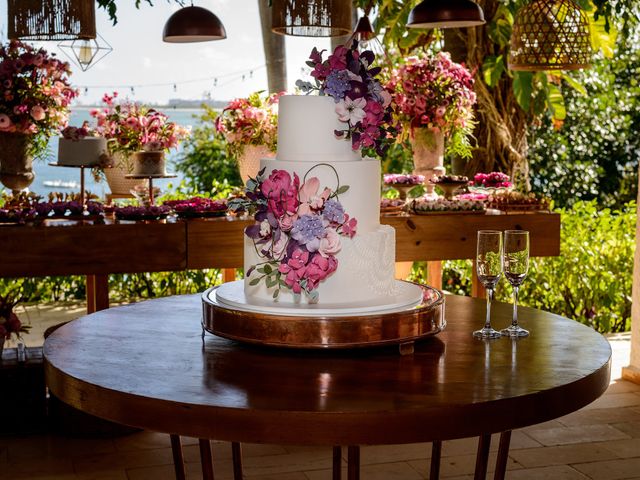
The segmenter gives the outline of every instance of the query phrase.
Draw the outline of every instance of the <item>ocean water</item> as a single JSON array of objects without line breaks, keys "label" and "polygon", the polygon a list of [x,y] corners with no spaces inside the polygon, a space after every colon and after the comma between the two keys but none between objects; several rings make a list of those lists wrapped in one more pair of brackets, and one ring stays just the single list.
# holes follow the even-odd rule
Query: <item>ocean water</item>
[{"label": "ocean water", "polygon": [[[58,137],[52,137],[49,143],[49,160],[35,160],[33,166],[35,178],[29,190],[45,197],[50,192],[79,192],[80,178],[80,170],[76,168],[69,168],[50,166],[49,162],[55,163],[57,159]],[[189,126],[193,128],[199,123],[197,117],[203,112],[198,109],[166,109],[162,111],[168,115],[169,119],[183,126]],[[90,171],[85,171],[86,190],[103,198],[105,194],[110,191],[105,181],[98,183],[94,181]],[[88,120],[93,123],[89,113],[90,109],[80,108],[71,111],[69,126],[81,126],[84,121]],[[167,172],[176,173],[174,166],[175,162],[180,156],[182,148],[172,150],[167,156]],[[170,183],[178,185],[182,176],[178,173],[178,178],[159,180],[154,180],[154,186],[160,187],[164,192]],[[69,183],[73,187],[47,186],[44,182],[60,182]]]}]

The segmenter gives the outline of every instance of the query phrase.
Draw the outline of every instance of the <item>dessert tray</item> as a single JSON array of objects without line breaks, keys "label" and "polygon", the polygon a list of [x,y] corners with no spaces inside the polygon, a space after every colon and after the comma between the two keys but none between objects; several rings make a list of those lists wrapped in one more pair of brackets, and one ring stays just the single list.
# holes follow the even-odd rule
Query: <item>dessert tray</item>
[{"label": "dessert tray", "polygon": [[341,349],[390,345],[399,345],[401,353],[412,353],[414,341],[437,334],[445,328],[444,307],[444,297],[441,292],[431,287],[398,280],[398,293],[389,304],[359,306],[302,304],[291,307],[273,302],[269,305],[248,303],[244,293],[244,282],[240,280],[209,289],[202,294],[203,312],[202,329],[215,335],[247,343],[279,347],[311,349]]}]

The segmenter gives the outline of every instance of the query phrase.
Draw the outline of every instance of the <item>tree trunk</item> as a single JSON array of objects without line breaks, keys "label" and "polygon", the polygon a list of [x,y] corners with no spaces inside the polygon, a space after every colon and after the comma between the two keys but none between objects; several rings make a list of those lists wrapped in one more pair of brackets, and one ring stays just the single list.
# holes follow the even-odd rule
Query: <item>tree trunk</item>
[{"label": "tree trunk", "polygon": [[445,30],[445,40],[446,50],[451,51],[454,61],[464,61],[470,70],[475,72],[475,88],[478,98],[476,113],[477,126],[474,133],[477,145],[473,152],[473,157],[467,162],[466,175],[472,175],[479,172],[503,171],[522,183],[528,188],[529,184],[527,154],[527,131],[528,121],[526,113],[517,105],[512,86],[512,79],[505,74],[495,87],[488,87],[482,77],[482,65],[485,57],[497,54],[496,47],[488,36],[488,25],[494,16],[499,5],[498,0],[480,0],[476,2],[483,8],[487,25],[473,28]]},{"label": "tree trunk", "polygon": [[271,31],[272,23],[272,11],[267,0],[258,0],[264,51],[267,71],[269,93],[273,93],[287,90],[286,51],[284,36],[276,34]]}]

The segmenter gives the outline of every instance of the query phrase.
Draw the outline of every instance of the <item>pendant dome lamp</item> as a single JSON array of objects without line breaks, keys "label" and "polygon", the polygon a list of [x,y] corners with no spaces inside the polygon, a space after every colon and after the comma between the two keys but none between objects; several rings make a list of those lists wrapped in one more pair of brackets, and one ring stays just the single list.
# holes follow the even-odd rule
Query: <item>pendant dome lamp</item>
[{"label": "pendant dome lamp", "polygon": [[509,69],[525,71],[571,70],[587,68],[591,65],[592,49],[588,17],[581,8],[571,0],[534,0],[521,8],[515,17],[510,43],[510,52],[508,62]]},{"label": "pendant dome lamp", "polygon": [[485,20],[483,11],[479,5],[471,0],[424,0],[410,11],[406,28],[422,28],[426,29],[439,28],[461,28],[478,26],[485,24]]},{"label": "pendant dome lamp", "polygon": [[365,15],[359,18],[354,32],[346,43],[346,45],[351,45],[354,39],[358,41],[358,50],[361,51],[369,50],[373,52],[380,62],[383,59],[387,59],[387,55],[383,45],[378,38],[368,16],[368,12],[365,12]]},{"label": "pendant dome lamp", "polygon": [[180,9],[171,15],[165,24],[163,31],[163,41],[170,43],[191,43],[226,39],[226,31],[224,26],[218,17],[210,11],[204,8],[196,6],[191,1],[191,5]]}]

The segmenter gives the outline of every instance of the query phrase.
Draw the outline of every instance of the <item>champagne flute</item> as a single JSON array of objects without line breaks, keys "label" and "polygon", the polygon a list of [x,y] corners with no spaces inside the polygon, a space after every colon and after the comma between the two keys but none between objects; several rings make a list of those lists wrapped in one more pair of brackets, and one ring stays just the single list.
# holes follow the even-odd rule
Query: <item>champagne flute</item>
[{"label": "champagne flute", "polygon": [[519,289],[527,274],[529,262],[529,232],[520,230],[508,230],[505,232],[504,245],[504,270],[505,276],[513,288],[513,314],[511,326],[500,331],[503,336],[519,337],[529,336],[529,332],[518,325],[517,308]]},{"label": "champagne flute", "polygon": [[487,302],[485,326],[481,329],[473,332],[474,337],[481,338],[499,338],[502,334],[492,328],[490,323],[491,309],[491,304],[493,299],[495,288],[502,274],[502,232],[491,230],[478,230],[476,264],[477,274],[478,278],[487,291]]}]

